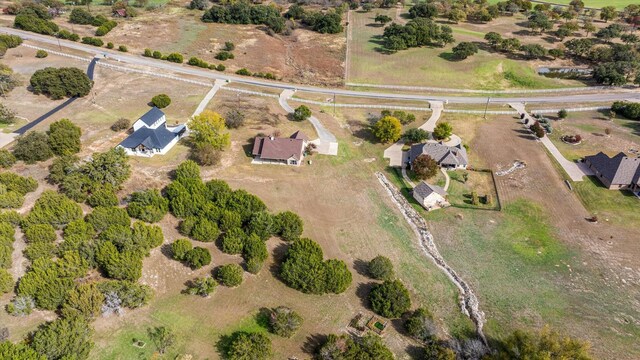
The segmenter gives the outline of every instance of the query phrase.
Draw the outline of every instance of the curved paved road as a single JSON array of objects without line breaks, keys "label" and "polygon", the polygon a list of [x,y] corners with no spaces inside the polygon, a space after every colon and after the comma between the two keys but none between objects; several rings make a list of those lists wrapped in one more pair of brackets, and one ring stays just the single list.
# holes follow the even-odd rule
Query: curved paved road
[{"label": "curved paved road", "polygon": [[[60,46],[93,54],[107,55],[111,59],[124,63],[146,66],[188,75],[215,80],[219,79],[257,86],[286,90],[298,90],[317,94],[336,95],[378,99],[409,100],[420,101],[447,101],[451,103],[476,104],[483,104],[487,103],[487,97],[466,96],[435,96],[431,95],[360,91],[332,88],[327,88],[270,81],[248,77],[221,74],[215,72],[159,60],[147,58],[137,55],[125,54],[103,48],[98,48],[87,45],[5,27],[0,27],[0,32],[17,35],[25,39],[56,46],[60,43]],[[609,92],[601,94],[558,95],[548,95],[536,97],[506,97],[492,98],[490,102],[504,104],[517,102],[538,103],[570,103],[611,102],[617,100],[640,100],[640,90],[625,92]]]},{"label": "curved paved road", "polygon": [[[32,128],[48,118],[52,115],[61,110],[79,98],[77,97],[73,97],[68,99],[64,102],[36,119],[35,119],[22,127],[14,131],[15,134],[21,135],[25,133]],[[87,75],[92,81],[94,78],[94,74],[95,66],[98,60],[99,59],[95,58],[89,63],[87,70]]]}]

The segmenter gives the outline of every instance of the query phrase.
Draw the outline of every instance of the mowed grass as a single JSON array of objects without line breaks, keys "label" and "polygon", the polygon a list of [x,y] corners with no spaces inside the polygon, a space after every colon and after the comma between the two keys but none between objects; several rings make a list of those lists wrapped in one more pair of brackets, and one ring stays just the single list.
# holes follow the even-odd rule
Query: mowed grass
[{"label": "mowed grass", "polygon": [[[629,295],[614,289],[603,271],[590,265],[591,259],[560,241],[556,235],[558,230],[551,226],[543,208],[528,200],[519,199],[505,206],[503,212],[451,209],[445,210],[448,215],[428,218],[441,253],[453,268],[471,284],[479,297],[481,310],[485,312],[487,320],[485,331],[490,338],[501,338],[516,328],[538,328],[548,324],[565,334],[581,338],[598,345],[598,358],[615,358],[614,352],[627,354],[627,358],[637,358],[640,352],[637,342],[640,331],[633,323],[640,315]],[[452,211],[463,216],[464,220],[453,218]],[[449,233],[446,240],[439,237]]]},{"label": "mowed grass", "polygon": [[587,210],[596,215],[603,221],[607,220],[619,225],[636,226],[640,223],[640,211],[638,211],[640,204],[640,199],[628,191],[610,190],[606,188],[593,176],[585,177],[584,181],[572,183],[577,195]]},{"label": "mowed grass", "polygon": [[[601,8],[607,6],[615,6],[619,10],[621,10],[628,5],[633,4],[637,4],[637,1],[633,0],[583,0],[585,7],[596,8]],[[572,0],[554,0],[549,2],[553,4],[563,4],[568,5]],[[489,3],[496,3],[501,0],[489,0]]]},{"label": "mowed grass", "polygon": [[[529,89],[552,88],[571,86],[584,86],[578,82],[545,78],[536,74],[535,70],[526,62],[509,59],[501,55],[481,50],[475,55],[461,61],[452,60],[452,48],[456,44],[451,44],[443,48],[429,47],[414,48],[391,54],[384,53],[382,46],[382,38],[383,28],[372,24],[375,13],[364,13],[352,12],[352,39],[350,43],[350,57],[349,82],[379,84],[414,85],[450,88],[467,88],[491,90],[510,88],[525,88]],[[457,25],[453,25],[455,41],[482,41],[484,33],[467,29]],[[379,10],[383,13],[395,18],[395,10]]]}]

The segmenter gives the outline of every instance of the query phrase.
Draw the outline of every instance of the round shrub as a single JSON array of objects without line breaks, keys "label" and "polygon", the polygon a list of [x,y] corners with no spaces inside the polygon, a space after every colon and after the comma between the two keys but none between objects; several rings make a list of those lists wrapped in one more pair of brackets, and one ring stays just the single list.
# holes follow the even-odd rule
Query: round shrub
[{"label": "round shrub", "polygon": [[297,108],[296,108],[293,114],[293,119],[297,121],[303,121],[311,117],[312,113],[310,109],[305,105],[301,105]]},{"label": "round shrub", "polygon": [[171,104],[171,100],[169,96],[165,94],[161,94],[154,96],[151,101],[154,106],[161,109],[165,108]]},{"label": "round shrub", "polygon": [[228,264],[220,267],[218,270],[216,277],[219,282],[223,285],[229,287],[233,287],[237,286],[241,284],[243,279],[243,270],[241,266],[237,264]]},{"label": "round shrub", "polygon": [[242,229],[238,228],[232,228],[222,235],[221,244],[222,251],[225,253],[234,255],[241,254],[243,251],[246,235]]},{"label": "round shrub", "polygon": [[284,337],[289,338],[295,334],[302,324],[303,318],[297,313],[288,307],[280,306],[279,307],[272,309],[269,314],[269,327],[271,332],[277,335]]},{"label": "round shrub", "polygon": [[45,161],[53,156],[53,152],[50,147],[47,135],[41,132],[33,131],[19,137],[13,150],[13,154],[17,160],[21,160],[28,164],[33,164],[39,161]]},{"label": "round shrub", "polygon": [[425,343],[430,341],[436,333],[437,329],[433,321],[433,317],[427,309],[423,308],[419,308],[412,312],[405,322],[405,328],[409,334],[411,336],[420,341]]},{"label": "round shrub", "polygon": [[110,127],[112,131],[117,132],[128,129],[131,127],[131,121],[125,118],[120,118],[113,124]]},{"label": "round shrub", "polygon": [[32,262],[36,260],[41,258],[50,259],[53,257],[56,252],[56,244],[49,242],[35,242],[27,246],[23,252],[24,256]]},{"label": "round shrub", "polygon": [[24,232],[25,238],[28,243],[43,242],[53,243],[56,239],[56,235],[55,230],[50,224],[38,224],[27,227]]},{"label": "round shrub", "polygon": [[161,221],[168,211],[169,203],[167,199],[163,197],[157,189],[150,189],[148,190],[133,193],[130,197],[127,209],[128,214],[132,217],[151,223]]},{"label": "round shrub", "polygon": [[118,205],[119,201],[112,186],[102,186],[92,192],[90,196],[88,197],[87,202],[91,207],[113,207]]},{"label": "round shrub", "polygon": [[265,334],[259,333],[254,333],[238,332],[231,335],[231,341],[227,350],[226,359],[233,360],[249,359],[256,360],[265,360],[270,358],[272,354],[272,349],[271,340]]},{"label": "round shrub", "polygon": [[275,220],[278,231],[278,235],[285,241],[293,241],[299,239],[303,231],[303,222],[301,218],[296,214],[290,211],[286,211],[280,213],[276,215]]},{"label": "round shrub", "polygon": [[369,261],[367,269],[369,274],[373,279],[382,280],[392,280],[394,277],[394,272],[393,265],[390,259],[386,257],[382,256],[378,256]]},{"label": "round shrub", "polygon": [[375,313],[388,318],[397,318],[410,309],[411,303],[409,292],[399,280],[395,280],[391,281],[386,281],[381,284],[375,284],[369,295],[369,299],[372,309]]},{"label": "round shrub", "polygon": [[200,247],[195,247],[188,252],[185,259],[192,269],[197,269],[210,264],[212,259],[210,254],[208,250],[204,248]]},{"label": "round shrub", "polygon": [[123,45],[119,45],[118,50],[118,51],[123,52],[128,52],[128,50],[127,46]]},{"label": "round shrub", "polygon": [[191,243],[188,239],[178,239],[171,244],[172,255],[173,259],[180,261],[186,260],[188,254],[192,249],[193,247]]},{"label": "round shrub", "polygon": [[91,213],[87,215],[85,220],[94,227],[97,232],[103,231],[109,227],[116,225],[128,227],[130,226],[131,221],[125,209],[114,207],[96,207]]},{"label": "round shrub", "polygon": [[191,232],[190,237],[196,240],[204,242],[210,242],[215,241],[218,237],[220,233],[216,223],[209,220],[205,218],[199,218],[195,224]]},{"label": "round shrub", "polygon": [[112,42],[108,42],[106,46],[108,49],[112,49],[114,48],[114,44]]},{"label": "round shrub", "polygon": [[37,50],[35,57],[38,58],[46,58],[48,56],[48,52],[44,50]]},{"label": "round shrub", "polygon": [[194,280],[189,282],[186,292],[189,294],[202,296],[205,297],[213,292],[217,286],[217,282],[211,277],[207,276],[202,278],[197,278]]}]

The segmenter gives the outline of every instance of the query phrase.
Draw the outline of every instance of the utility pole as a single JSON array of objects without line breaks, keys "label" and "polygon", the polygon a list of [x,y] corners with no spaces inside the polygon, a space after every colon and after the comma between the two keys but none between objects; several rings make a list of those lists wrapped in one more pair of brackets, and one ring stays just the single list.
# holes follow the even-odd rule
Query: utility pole
[{"label": "utility pole", "polygon": [[58,43],[60,52],[62,52],[61,43],[60,45],[60,40],[61,39],[57,38]]},{"label": "utility pole", "polygon": [[334,91],[333,97],[334,113],[334,117],[336,114],[336,95]]},{"label": "utility pole", "polygon": [[486,115],[487,115],[488,106],[490,101],[490,97],[488,97],[486,104],[483,118],[484,118],[485,121],[487,119]]}]

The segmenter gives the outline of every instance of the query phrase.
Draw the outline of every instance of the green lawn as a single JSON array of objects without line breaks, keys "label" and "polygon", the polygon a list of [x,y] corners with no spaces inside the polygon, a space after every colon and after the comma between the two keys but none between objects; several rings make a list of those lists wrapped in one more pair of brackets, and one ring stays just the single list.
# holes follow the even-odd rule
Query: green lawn
[{"label": "green lawn", "polygon": [[606,189],[595,177],[586,177],[584,181],[572,183],[576,193],[587,210],[596,215],[602,220],[607,219],[612,222],[619,225],[635,226],[640,223],[640,211],[638,211],[640,204],[640,200],[630,192],[613,190]]},{"label": "green lawn", "polygon": [[[629,359],[640,354],[636,341],[640,334],[640,329],[632,324],[616,320],[619,313],[624,318],[637,318],[640,314],[629,296],[616,290],[602,278],[602,270],[592,264],[592,259],[560,241],[556,235],[558,230],[551,226],[544,209],[538,205],[526,200],[518,200],[507,205],[502,212],[455,209],[445,210],[449,215],[428,218],[441,253],[453,268],[471,284],[479,297],[481,310],[485,311],[487,319],[486,334],[491,338],[501,337],[516,328],[537,328],[548,324],[563,333],[589,340],[598,345],[598,358],[617,358],[613,353],[626,354]],[[447,240],[439,239],[439,233],[451,234]],[[456,219],[452,214],[460,214],[465,220]]]},{"label": "green lawn", "polygon": [[[581,82],[546,78],[538,75],[526,61],[512,60],[501,55],[480,50],[477,54],[462,61],[451,60],[453,43],[443,48],[435,47],[412,48],[392,54],[382,53],[382,27],[372,26],[374,13],[364,13],[352,12],[352,39],[350,43],[350,58],[349,81],[357,83],[412,85],[452,88],[468,88],[492,90],[510,88],[554,88],[570,86],[583,86]],[[480,41],[484,34],[453,25],[455,41]],[[381,10],[379,11],[395,18],[395,11]]]}]

